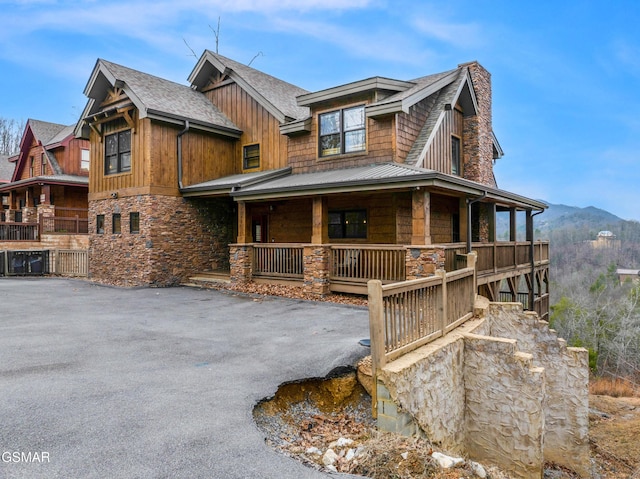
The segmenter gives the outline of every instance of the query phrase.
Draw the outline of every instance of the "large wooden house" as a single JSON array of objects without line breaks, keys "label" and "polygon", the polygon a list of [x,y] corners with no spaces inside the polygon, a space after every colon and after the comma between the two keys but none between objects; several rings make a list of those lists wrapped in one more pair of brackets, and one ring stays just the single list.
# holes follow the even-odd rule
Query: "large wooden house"
[{"label": "large wooden house", "polygon": [[[89,141],[74,137],[75,124],[70,126],[29,119],[26,124],[18,153],[8,159],[12,167],[12,174],[8,182],[0,183],[0,194],[3,198],[3,217],[0,226],[0,241],[12,241],[2,249],[18,247],[17,241],[40,241],[43,233],[63,233],[86,235],[87,227],[89,156]],[[57,244],[70,243],[66,241]]]},{"label": "large wooden house", "polygon": [[[548,244],[533,241],[533,216],[545,209],[546,204],[497,188],[492,165],[503,153],[492,129],[491,75],[475,61],[450,70],[408,81],[374,77],[312,93],[210,51],[205,51],[189,77],[188,87],[99,59],[84,91],[89,99],[76,133],[90,139],[92,164],[89,184],[90,276],[95,280],[122,285],[171,285],[203,270],[226,270],[233,281],[284,281],[302,284],[309,292],[362,291],[366,280],[376,278],[389,282],[430,275],[438,268],[457,269],[457,254],[477,251],[479,291],[493,300],[519,300],[544,315],[548,310]],[[510,215],[509,241],[496,241],[496,214]],[[527,242],[516,242],[516,220],[519,210],[527,217]]]}]

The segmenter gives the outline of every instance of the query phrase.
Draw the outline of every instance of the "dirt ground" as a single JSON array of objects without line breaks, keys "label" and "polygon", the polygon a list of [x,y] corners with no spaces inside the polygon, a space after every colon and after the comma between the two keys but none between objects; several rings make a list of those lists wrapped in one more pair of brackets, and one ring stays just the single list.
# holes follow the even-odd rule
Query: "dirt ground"
[{"label": "dirt ground", "polygon": [[[340,455],[335,463],[336,471],[360,475],[377,479],[457,479],[478,477],[473,468],[473,463],[468,460],[451,469],[440,469],[431,455],[434,450],[426,439],[408,438],[393,434],[376,432],[370,412],[370,398],[351,375],[331,380],[313,380],[283,386],[274,398],[259,405],[253,413],[258,426],[266,434],[268,443],[274,448],[315,468],[324,469],[322,453],[331,447]],[[592,395],[590,399],[590,439],[592,463],[592,479],[640,479],[640,398],[616,398]],[[544,474],[544,479],[578,479],[577,475],[565,469],[547,463]],[[483,465],[488,477],[494,479],[510,479],[510,475],[494,467]],[[335,446],[338,438],[347,438],[352,442],[343,446]],[[348,449],[356,451],[356,456],[348,460]]]},{"label": "dirt ground", "polygon": [[590,400],[590,431],[591,455],[596,464],[596,471],[602,478],[623,479],[640,479],[640,398],[615,398],[607,396],[599,396],[591,395]]}]

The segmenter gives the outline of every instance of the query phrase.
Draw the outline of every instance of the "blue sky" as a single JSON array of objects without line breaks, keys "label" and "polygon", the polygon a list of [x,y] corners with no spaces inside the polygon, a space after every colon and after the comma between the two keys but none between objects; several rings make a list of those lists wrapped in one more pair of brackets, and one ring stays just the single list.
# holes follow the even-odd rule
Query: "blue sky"
[{"label": "blue sky", "polygon": [[191,50],[199,56],[205,48],[216,50],[214,31],[220,18],[219,53],[252,66],[311,91],[318,90],[373,76],[382,76],[404,80],[454,68],[465,61],[477,60],[493,74],[493,126],[506,156],[496,162],[495,173],[500,188],[537,199],[579,207],[596,206],[626,219],[640,220],[640,31],[640,1],[617,1],[539,0],[535,2],[475,0],[426,1],[362,0],[143,0],[110,1],[0,0],[0,117],[21,120],[31,118],[67,124],[76,122],[86,102],[82,92],[98,57],[184,84],[196,62]]}]

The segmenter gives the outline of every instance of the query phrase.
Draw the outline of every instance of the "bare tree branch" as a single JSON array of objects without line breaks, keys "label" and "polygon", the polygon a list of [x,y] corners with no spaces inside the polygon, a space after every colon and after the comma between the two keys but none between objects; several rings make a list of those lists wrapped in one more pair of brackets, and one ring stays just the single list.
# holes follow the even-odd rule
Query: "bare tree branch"
[{"label": "bare tree branch", "polygon": [[185,44],[190,51],[191,51],[191,55],[187,55],[189,56],[192,56],[196,58],[198,58],[195,52],[190,46],[187,42],[185,38],[183,36],[183,40]]}]

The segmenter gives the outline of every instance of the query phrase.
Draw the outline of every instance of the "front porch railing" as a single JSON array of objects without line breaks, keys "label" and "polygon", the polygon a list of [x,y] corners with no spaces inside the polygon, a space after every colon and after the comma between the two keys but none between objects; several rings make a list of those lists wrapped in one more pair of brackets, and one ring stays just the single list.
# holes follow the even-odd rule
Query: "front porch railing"
[{"label": "front porch railing", "polygon": [[257,243],[253,245],[252,271],[252,275],[256,277],[266,277],[288,279],[302,279],[304,271],[303,254],[303,245],[271,244],[263,244]]},{"label": "front porch railing", "polygon": [[372,279],[378,279],[385,283],[402,281],[406,280],[406,249],[399,245],[330,245],[330,280],[345,282],[364,283]]},{"label": "front porch railing", "polygon": [[5,223],[0,223],[0,241],[39,241],[40,237],[39,224],[33,223],[3,222]]},{"label": "front porch railing", "polygon": [[[479,276],[496,273],[516,267],[530,264],[530,242],[495,242],[493,243],[472,243],[472,251],[475,251],[478,255],[477,271]],[[466,254],[466,245],[459,243],[445,246],[445,270],[450,271],[460,268],[459,256]],[[534,244],[534,261],[537,263],[549,261],[549,241],[536,241]]]}]

